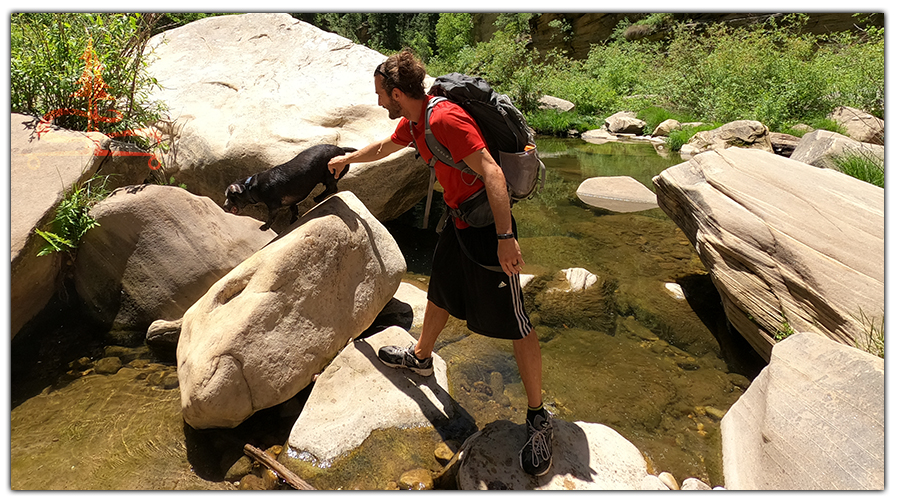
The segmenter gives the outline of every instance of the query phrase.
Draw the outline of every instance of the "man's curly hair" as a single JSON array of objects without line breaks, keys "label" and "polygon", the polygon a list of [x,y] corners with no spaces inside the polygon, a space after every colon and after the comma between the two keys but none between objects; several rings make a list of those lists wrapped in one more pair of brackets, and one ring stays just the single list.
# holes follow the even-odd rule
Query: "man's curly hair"
[{"label": "man's curly hair", "polygon": [[382,87],[389,95],[395,87],[411,98],[416,99],[421,99],[425,98],[424,80],[426,73],[424,65],[410,49],[406,48],[400,52],[391,56],[376,67],[374,74],[383,76]]}]

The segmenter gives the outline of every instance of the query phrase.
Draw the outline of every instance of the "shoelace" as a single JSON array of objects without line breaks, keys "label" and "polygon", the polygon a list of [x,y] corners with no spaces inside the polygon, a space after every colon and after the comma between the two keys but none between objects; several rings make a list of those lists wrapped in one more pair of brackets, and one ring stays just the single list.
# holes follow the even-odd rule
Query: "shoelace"
[{"label": "shoelace", "polygon": [[546,425],[542,429],[538,430],[529,422],[527,423],[529,430],[533,432],[529,440],[532,450],[532,465],[536,467],[540,464],[540,461],[549,459],[551,455],[550,445],[547,440],[547,435],[550,430],[550,425]]},{"label": "shoelace", "polygon": [[410,344],[402,357],[402,362],[404,367],[408,367],[419,368],[421,365],[417,360],[414,349],[415,349],[415,344]]}]

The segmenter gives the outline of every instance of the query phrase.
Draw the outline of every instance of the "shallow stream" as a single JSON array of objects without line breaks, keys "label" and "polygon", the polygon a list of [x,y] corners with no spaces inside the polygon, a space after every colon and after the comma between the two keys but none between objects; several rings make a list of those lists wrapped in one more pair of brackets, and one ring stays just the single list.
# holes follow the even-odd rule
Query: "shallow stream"
[{"label": "shallow stream", "polygon": [[[543,139],[537,144],[549,173],[542,194],[514,206],[525,264],[524,273],[537,276],[525,290],[542,347],[544,400],[558,419],[601,423],[618,431],[648,458],[650,473],[671,472],[679,482],[693,476],[713,486],[723,484],[719,420],[763,367],[763,362],[728,325],[717,294],[705,269],[684,234],[659,208],[625,215],[589,207],[578,200],[574,191],[586,177],[629,175],[653,190],[652,177],[682,159],[659,155],[650,144],[591,144],[575,139]],[[15,337],[11,352],[12,393],[10,471],[12,490],[101,490],[234,489],[224,473],[241,455],[244,442],[262,449],[283,444],[310,391],[306,389],[283,405],[259,412],[235,430],[206,432],[191,429],[181,420],[179,392],[171,382],[175,357],[149,351],[133,338],[126,348],[111,347],[109,338],[101,338],[59,300],[27,334]],[[447,361],[451,395],[473,416],[479,428],[497,419],[524,422],[525,397],[512,354],[512,343],[469,334],[461,323],[451,320],[435,351]],[[422,206],[387,224],[407,257],[408,281],[426,286],[435,233],[417,228]],[[558,270],[581,267],[599,276],[598,285],[573,300],[554,302],[542,289],[558,279]],[[125,366],[113,375],[79,372],[78,358],[105,358],[115,351]],[[330,488],[379,487],[386,478],[375,478],[365,484],[330,484]],[[665,284],[679,284],[684,298],[671,294]],[[395,440],[383,439],[380,446],[391,447]]]}]

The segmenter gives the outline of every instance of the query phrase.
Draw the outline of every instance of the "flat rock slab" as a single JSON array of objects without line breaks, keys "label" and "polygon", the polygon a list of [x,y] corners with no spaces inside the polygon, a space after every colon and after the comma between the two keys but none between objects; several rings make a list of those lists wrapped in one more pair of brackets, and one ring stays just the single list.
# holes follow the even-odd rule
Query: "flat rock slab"
[{"label": "flat rock slab", "polygon": [[634,178],[626,176],[613,176],[609,177],[595,177],[587,179],[581,183],[576,192],[579,199],[586,204],[615,212],[633,212],[646,210],[658,207],[655,193]]},{"label": "flat rock slab", "polygon": [[406,370],[387,367],[377,357],[377,350],[384,345],[408,346],[416,340],[402,328],[391,327],[375,335],[349,343],[319,376],[302,413],[296,422],[288,439],[289,455],[326,464],[359,446],[376,429],[417,427],[441,425],[461,416],[458,405],[449,395],[445,361],[434,354],[434,375],[426,378]]},{"label": "flat rock slab", "polygon": [[572,422],[553,419],[554,432],[553,443],[553,463],[548,473],[540,477],[529,476],[520,468],[519,452],[526,439],[525,424],[515,424],[509,421],[497,421],[489,424],[465,442],[461,450],[461,461],[458,477],[458,485],[461,490],[639,490],[647,473],[647,463],[640,451],[631,443],[611,428],[598,423]]},{"label": "flat rock slab", "polygon": [[805,332],[794,334],[774,346],[770,362],[723,418],[721,429],[725,487],[729,490],[884,490],[885,484],[885,401],[884,359],[828,339],[818,334]]}]

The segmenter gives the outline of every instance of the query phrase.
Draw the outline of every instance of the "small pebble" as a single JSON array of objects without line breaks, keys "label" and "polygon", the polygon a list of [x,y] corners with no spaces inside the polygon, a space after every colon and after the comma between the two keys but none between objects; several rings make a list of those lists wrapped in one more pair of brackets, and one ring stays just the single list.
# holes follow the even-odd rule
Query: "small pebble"
[{"label": "small pebble", "polygon": [[667,472],[663,472],[657,477],[671,490],[678,490],[680,489],[677,482],[675,478],[671,473]]},{"label": "small pebble", "polygon": [[695,491],[706,490],[711,490],[711,487],[697,478],[688,478],[684,480],[681,489],[684,490],[691,490]]},{"label": "small pebble", "polygon": [[115,374],[122,366],[121,360],[117,357],[109,357],[98,360],[94,365],[95,371],[99,374]]},{"label": "small pebble", "polygon": [[433,477],[430,470],[422,469],[413,469],[415,470],[408,471],[401,475],[398,485],[401,490],[433,490]]},{"label": "small pebble", "polygon": [[440,442],[437,446],[434,451],[435,458],[444,463],[452,459],[455,453],[451,447],[445,442]]}]

